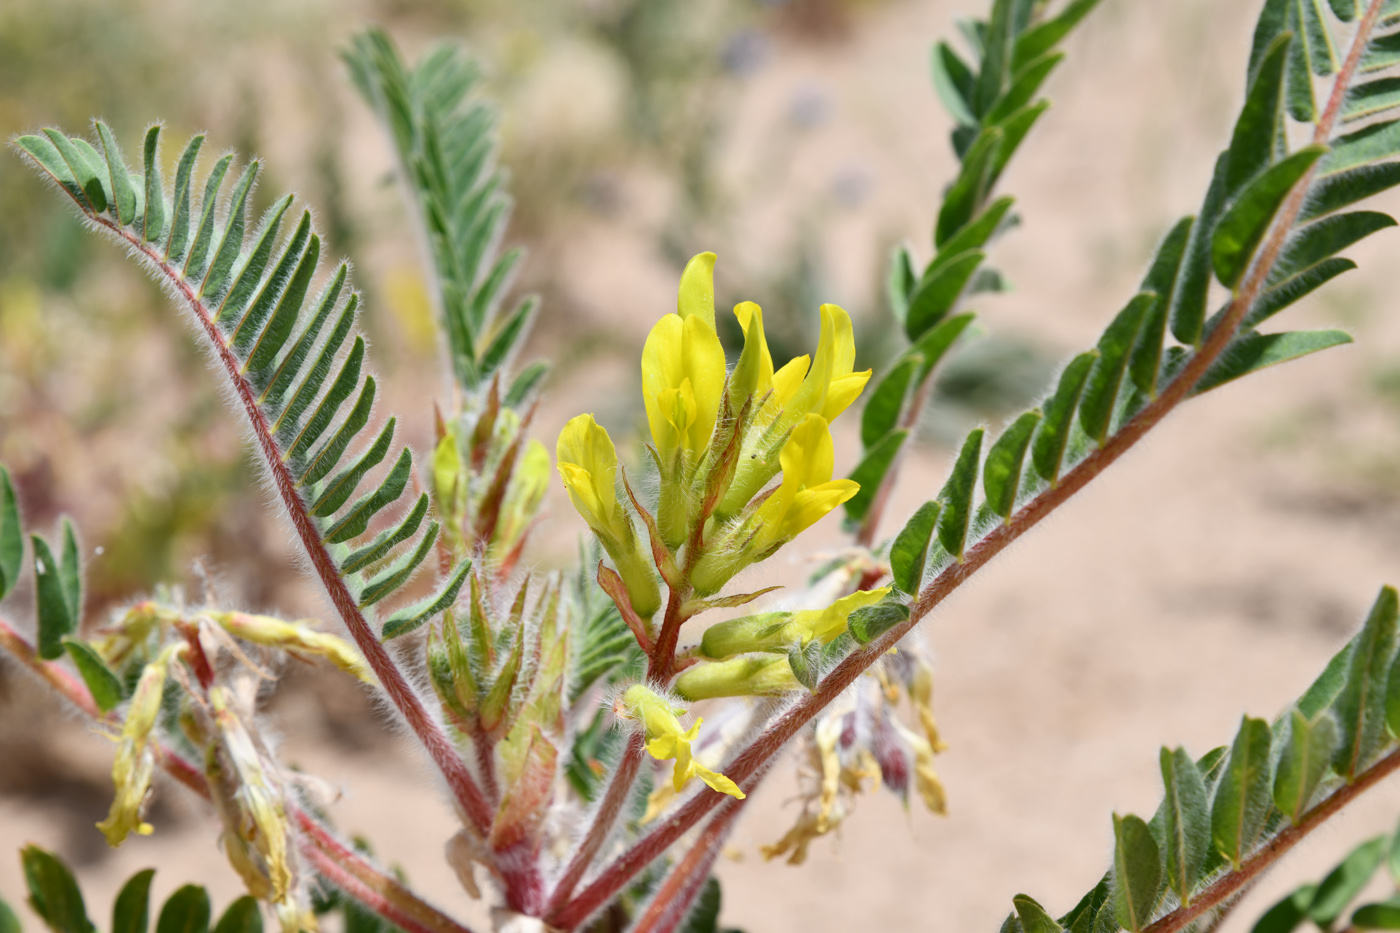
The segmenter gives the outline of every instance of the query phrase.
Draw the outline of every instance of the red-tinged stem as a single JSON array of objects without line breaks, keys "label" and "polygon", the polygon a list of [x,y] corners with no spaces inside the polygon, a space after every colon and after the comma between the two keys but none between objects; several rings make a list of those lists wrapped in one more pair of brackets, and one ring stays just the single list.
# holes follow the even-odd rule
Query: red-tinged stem
[{"label": "red-tinged stem", "polygon": [[[404,910],[398,902],[383,892],[366,883],[357,875],[347,870],[343,864],[318,848],[310,847],[302,851],[316,871],[342,891],[371,911],[409,933],[441,933],[442,927],[422,923],[418,917]],[[457,933],[472,933],[469,929],[454,921],[453,926]]]},{"label": "red-tinged stem", "polygon": [[[1217,326],[1164,391],[1056,483],[1030,501],[966,552],[962,561],[947,567],[920,594],[908,619],[842,661],[822,681],[817,690],[792,705],[725,767],[725,774],[750,793],[758,781],[751,781],[792,737],[958,587],[1014,541],[1036,525],[1111,465],[1191,394],[1197,383],[1223,352],[1262,289],[1279,256],[1303,204],[1313,171],[1301,177],[1283,206],[1252,267]],[[701,793],[694,797],[611,864],[583,892],[553,918],[559,927],[571,928],[612,898],[627,882],[725,799],[722,795]],[[1314,134],[1318,142],[1329,138],[1384,0],[1370,0],[1343,68],[1336,77],[1329,102]]]},{"label": "red-tinged stem", "polygon": [[693,902],[703,889],[711,869],[729,834],[740,809],[738,800],[730,798],[728,804],[722,808],[707,825],[686,854],[660,886],[631,933],[672,933],[685,918]]},{"label": "red-tinged stem", "polygon": [[1190,903],[1163,916],[1146,928],[1143,933],[1174,933],[1185,928],[1197,918],[1219,906],[1251,884],[1266,870],[1316,828],[1352,801],[1400,768],[1400,749],[1397,749],[1358,775],[1352,783],[1343,786],[1307,813],[1297,824],[1282,831],[1242,864],[1239,869],[1227,873],[1193,898]]},{"label": "red-tinged stem", "polygon": [[87,687],[60,664],[39,658],[34,648],[12,627],[0,619],[0,647],[6,650],[19,662],[43,680],[88,716],[99,721],[109,721],[111,715],[101,712]]},{"label": "red-tinged stem", "polygon": [[547,906],[547,915],[559,910],[566,904],[610,834],[617,818],[625,804],[642,762],[643,738],[641,732],[633,732],[629,737],[608,787],[587,834],[556,886]]},{"label": "red-tinged stem", "polygon": [[256,398],[253,387],[244,376],[240,364],[190,284],[135,233],[102,216],[95,214],[79,203],[85,214],[150,261],[188,306],[214,350],[241,403],[264,462],[307,555],[347,629],[397,709],[439,769],[466,819],[484,836],[491,823],[491,810],[468,768],[438,721],[433,717],[370,626],[340,574],[298,492],[296,482],[284,460]]}]

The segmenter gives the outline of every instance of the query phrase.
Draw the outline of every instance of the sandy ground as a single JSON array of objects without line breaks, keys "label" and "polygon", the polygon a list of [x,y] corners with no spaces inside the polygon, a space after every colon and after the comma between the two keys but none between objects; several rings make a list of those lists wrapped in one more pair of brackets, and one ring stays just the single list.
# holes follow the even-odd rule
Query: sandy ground
[{"label": "sandy ground", "polygon": [[[938,760],[951,800],[947,819],[902,810],[888,794],[865,799],[838,839],[820,841],[804,869],[763,863],[755,848],[780,836],[791,818],[792,765],[780,764],[732,838],[734,858],[721,861],[726,923],[759,933],[847,929],[996,930],[1016,892],[1031,893],[1056,913],[1068,908],[1105,871],[1111,854],[1110,811],[1150,814],[1160,796],[1157,748],[1181,743],[1197,755],[1231,739],[1242,712],[1271,717],[1300,692],[1357,624],[1381,582],[1395,581],[1400,539],[1392,463],[1400,424],[1371,386],[1400,346],[1389,281],[1400,242],[1386,233],[1356,255],[1364,269],[1290,315],[1289,325],[1351,327],[1360,343],[1255,378],[1189,405],[1121,463],[950,599],[923,629],[938,658],[937,709],[950,750]],[[1004,181],[1027,221],[995,253],[1018,291],[977,303],[987,329],[1024,336],[1060,355],[1088,346],[1133,286],[1153,242],[1176,216],[1194,209],[1239,99],[1254,3],[1110,1],[1068,46],[1070,59],[1048,85],[1055,104]],[[736,101],[740,125],[761,122],[802,90],[816,87],[832,101],[832,117],[807,140],[784,190],[795,201],[853,164],[874,181],[867,203],[831,223],[834,290],[857,295],[883,263],[870,244],[890,232],[924,244],[938,190],[951,173],[945,122],[926,83],[927,43],[977,4],[908,2],[879,6],[836,51],[784,50]],[[479,919],[439,856],[451,821],[425,768],[403,742],[355,721],[359,698],[333,695],[323,716],[308,688],[284,704],[299,763],[346,790],[336,814],[342,827],[366,834],[434,900]],[[155,816],[158,832],[106,858],[85,826],[105,808],[101,779],[109,746],[68,723],[45,727],[60,756],[96,779],[65,797],[53,790],[59,777],[32,779],[28,791],[0,798],[0,853],[31,839],[76,857],[97,917],[105,916],[117,883],[135,868],[158,864],[161,894],[190,878],[205,878],[221,903],[238,891],[195,806],[172,788]],[[583,226],[562,259],[583,313],[607,318],[639,345],[644,325],[672,303],[674,284],[637,220]],[[1265,881],[1230,929],[1239,930],[1292,883],[1315,877],[1361,837],[1390,829],[1400,808],[1400,786],[1392,782],[1327,828]],[[610,393],[632,389],[627,371],[571,371],[541,421],[546,438],[574,411],[607,407]],[[946,452],[929,448],[909,462],[892,514],[904,514],[940,487]],[[767,204],[741,219],[757,238],[774,235],[782,205]],[[41,717],[43,695],[19,688],[6,715]],[[0,893],[19,900],[17,865],[0,857]],[[738,132],[729,170],[742,174],[753,159]]]}]

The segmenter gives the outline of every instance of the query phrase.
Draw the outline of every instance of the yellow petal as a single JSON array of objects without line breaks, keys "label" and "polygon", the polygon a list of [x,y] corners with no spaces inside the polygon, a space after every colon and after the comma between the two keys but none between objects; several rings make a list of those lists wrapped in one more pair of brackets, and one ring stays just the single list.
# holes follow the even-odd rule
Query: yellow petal
[{"label": "yellow petal", "polygon": [[556,448],[556,457],[561,475],[576,507],[596,530],[611,531],[617,511],[615,478],[618,460],[615,447],[606,430],[597,423],[592,414],[583,414],[571,419],[560,433]]},{"label": "yellow petal", "polygon": [[801,533],[843,503],[854,497],[859,490],[859,484],[849,479],[839,479],[803,490],[795,496],[791,506],[785,514],[780,533],[780,538],[789,539]]},{"label": "yellow petal", "polygon": [[811,356],[805,355],[790,361],[775,373],[773,377],[774,395],[779,407],[785,409],[790,405],[796,393],[803,382],[811,361]]},{"label": "yellow petal", "polygon": [[683,320],[695,315],[706,321],[712,331],[715,327],[713,272],[717,256],[712,252],[702,252],[689,260],[681,276],[678,298],[678,314]]},{"label": "yellow petal", "polygon": [[669,314],[662,317],[652,329],[644,344],[641,369],[644,401],[651,434],[658,451],[664,456],[680,447],[681,438],[673,432],[668,414],[662,407],[662,395],[668,389],[678,389],[683,373],[682,348],[684,324],[678,315]]},{"label": "yellow petal", "polygon": [[821,413],[828,422],[832,421],[849,407],[861,393],[871,377],[872,371],[868,370],[834,378],[829,386],[825,403]]},{"label": "yellow petal", "polygon": [[832,479],[834,468],[834,445],[826,421],[818,415],[809,414],[791,433],[780,454],[784,485],[793,484],[798,489],[819,485]]},{"label": "yellow petal", "polygon": [[743,799],[747,796],[733,781],[724,775],[710,770],[700,765],[695,765],[695,772],[708,786],[717,791],[734,797],[738,799]]},{"label": "yellow petal", "polygon": [[773,363],[764,333],[761,308],[753,302],[744,302],[734,307],[734,313],[744,334],[744,346],[730,381],[731,406],[736,413],[750,396],[756,399],[766,395],[773,387]]},{"label": "yellow petal", "polygon": [[889,593],[889,587],[855,592],[837,600],[825,609],[799,611],[794,614],[786,630],[804,641],[819,640],[824,643],[829,643],[846,631],[849,616],[855,610],[877,603]]},{"label": "yellow petal", "polygon": [[686,449],[697,454],[708,448],[720,408],[726,374],[726,360],[723,348],[714,327],[712,310],[708,321],[696,313],[684,320],[683,335],[684,378],[689,380],[694,397],[695,415],[685,438]]}]

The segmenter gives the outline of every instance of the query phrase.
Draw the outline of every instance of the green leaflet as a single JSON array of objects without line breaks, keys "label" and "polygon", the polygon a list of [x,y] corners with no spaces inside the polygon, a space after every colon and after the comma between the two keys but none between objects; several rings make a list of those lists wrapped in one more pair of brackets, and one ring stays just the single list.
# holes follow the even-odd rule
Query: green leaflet
[{"label": "green leaflet", "polygon": [[178,163],[172,205],[172,219],[170,233],[166,243],[165,262],[178,265],[184,259],[192,217],[191,197],[193,168],[204,140],[204,135],[196,135],[189,140]]},{"label": "green leaflet", "polygon": [[1306,147],[1268,168],[1250,182],[1224,212],[1215,230],[1211,245],[1211,260],[1218,279],[1228,288],[1236,289],[1277,211],[1293,187],[1325,152],[1325,146]]},{"label": "green leaflet", "polygon": [[1350,121],[1367,118],[1390,109],[1400,106],[1400,78],[1385,77],[1351,87],[1342,111],[1342,121]]},{"label": "green leaflet", "polygon": [[521,407],[530,397],[534,390],[542,381],[549,371],[549,363],[542,361],[535,361],[524,367],[512,383],[503,400],[504,404],[510,407]]},{"label": "green leaflet", "polygon": [[1317,884],[1308,884],[1300,887],[1274,905],[1260,917],[1252,929],[1252,933],[1290,933],[1307,919],[1307,910],[1316,892]]},{"label": "green leaflet", "polygon": [[1014,202],[1012,197],[1002,197],[991,203],[943,244],[925,272],[926,277],[935,268],[941,267],[967,251],[982,249],[1001,228]]},{"label": "green leaflet", "polygon": [[1113,814],[1115,843],[1111,901],[1117,922],[1122,927],[1135,933],[1145,928],[1151,921],[1162,885],[1160,851],[1150,829],[1142,819],[1132,814],[1123,817]]},{"label": "green leaflet", "polygon": [[993,161],[991,173],[986,186],[988,191],[1000,177],[1026,135],[1043,114],[1050,108],[1049,101],[1042,100],[1022,108],[1006,118],[998,126],[1003,135],[1001,145],[997,148]]},{"label": "green leaflet", "polygon": [[411,474],[412,457],[408,448],[404,448],[399,458],[378,488],[347,507],[342,517],[328,527],[323,536],[327,543],[339,543],[347,541],[365,532],[372,517],[399,497],[406,485]]},{"label": "green leaflet", "polygon": [[977,125],[978,121],[971,111],[976,77],[971,70],[946,42],[940,41],[931,49],[930,64],[931,76],[935,91],[949,113],[959,125],[972,127]]},{"label": "green leaflet", "polygon": [[1013,904],[1022,929],[1026,933],[1062,933],[1063,927],[1053,919],[1049,915],[1040,904],[1027,895],[1019,894],[1013,897]]},{"label": "green leaflet", "polygon": [[1395,653],[1397,618],[1400,614],[1400,598],[1393,587],[1383,587],[1367,618],[1348,663],[1346,682],[1331,706],[1339,725],[1340,741],[1332,763],[1337,772],[1349,781],[1363,768],[1384,739],[1384,732],[1387,676]]},{"label": "green leaflet", "polygon": [[208,892],[202,887],[192,884],[183,886],[175,891],[166,901],[162,907],[157,921],[155,933],[208,933],[211,914],[211,907]]},{"label": "green leaflet", "polygon": [[360,571],[380,560],[399,544],[412,538],[415,534],[427,512],[429,500],[427,494],[422,493],[413,508],[396,528],[383,532],[365,546],[350,553],[342,562],[340,568],[342,574],[347,575]]},{"label": "green leaflet", "polygon": [[1322,285],[1339,275],[1358,267],[1352,260],[1341,258],[1326,259],[1262,292],[1241,322],[1241,330],[1250,330],[1280,311],[1302,299]]},{"label": "green leaflet", "polygon": [[97,933],[88,917],[82,895],[71,872],[63,862],[54,855],[32,844],[21,849],[20,859],[29,895],[29,904],[54,933]]},{"label": "green leaflet", "polygon": [[1291,33],[1283,33],[1272,40],[1254,72],[1244,106],[1236,123],[1227,155],[1226,194],[1232,195],[1240,190],[1252,179],[1269,166],[1281,125],[1283,78],[1293,37]]},{"label": "green leaflet", "polygon": [[909,607],[888,597],[875,605],[862,607],[852,612],[848,618],[849,631],[859,644],[865,645],[870,643],[893,628],[909,620],[910,612]]},{"label": "green leaflet", "polygon": [[1150,398],[1156,397],[1163,348],[1169,312],[1182,263],[1194,224],[1194,217],[1186,217],[1179,221],[1165,237],[1141,286],[1139,292],[1154,292],[1160,297],[1143,319],[1130,362],[1130,372],[1139,391]]},{"label": "green leaflet", "polygon": [[861,415],[861,440],[863,447],[869,449],[896,427],[908,399],[913,378],[923,364],[923,358],[915,353],[902,359],[877,382],[866,403]]},{"label": "green leaflet", "polygon": [[1323,671],[1298,701],[1297,707],[1304,715],[1313,718],[1322,711],[1330,707],[1346,681],[1347,673],[1359,634],[1333,656]]},{"label": "green leaflet", "polygon": [[432,546],[436,542],[440,525],[436,522],[431,522],[426,532],[413,552],[398,561],[378,577],[368,582],[359,595],[359,607],[366,608],[376,603],[392,593],[408,581],[427,556]]},{"label": "green leaflet", "polygon": [[400,609],[387,620],[379,636],[385,643],[390,639],[411,632],[430,619],[452,607],[466,580],[466,574],[472,567],[470,560],[464,560],[456,568],[438,593],[408,608]]},{"label": "green leaflet", "polygon": [[685,919],[684,923],[679,929],[679,933],[723,933],[718,924],[722,903],[722,895],[720,883],[713,875],[705,880],[704,885]]},{"label": "green leaflet", "polygon": [[971,517],[973,495],[977,479],[978,465],[984,431],[978,427],[968,435],[944,485],[937,499],[941,507],[937,522],[938,539],[948,553],[960,562],[963,556],[965,541]]},{"label": "green leaflet", "polygon": [[1329,0],[1332,9],[1338,18],[1345,22],[1350,22],[1356,18],[1358,11],[1358,0]]},{"label": "green leaflet", "polygon": [[16,585],[22,568],[23,556],[23,538],[16,496],[8,469],[0,465],[0,599],[4,598]]},{"label": "green leaflet", "polygon": [[952,316],[941,322],[922,336],[907,352],[911,356],[916,355],[922,360],[917,375],[913,380],[916,385],[922,383],[941,360],[943,356],[973,320],[975,316],[969,312]]},{"label": "green leaflet", "polygon": [[1299,223],[1313,220],[1390,189],[1400,183],[1400,162],[1386,162],[1381,164],[1366,165],[1320,177],[1310,186],[1307,198],[1299,215]]},{"label": "green leaflet", "polygon": [[382,461],[390,449],[396,426],[396,418],[391,417],[373,444],[355,463],[330,480],[322,492],[312,503],[309,509],[310,514],[317,517],[327,517],[339,509],[351,496],[364,476]]},{"label": "green leaflet", "polygon": [[214,928],[214,933],[262,933],[263,924],[258,902],[248,895],[243,895],[232,902],[226,909]]},{"label": "green leaflet", "polygon": [[504,323],[488,345],[482,357],[480,369],[483,376],[491,374],[504,365],[512,352],[531,326],[538,307],[538,300],[532,297],[521,302]]},{"label": "green leaflet", "polygon": [[68,164],[54,144],[48,138],[32,135],[24,135],[17,138],[15,142],[25,154],[31,158],[37,167],[63,189],[73,199],[81,203],[85,200],[85,196]]},{"label": "green leaflet", "polygon": [[161,126],[157,124],[150,127],[144,140],[144,206],[141,235],[143,240],[154,243],[159,242],[165,231],[166,211],[164,188],[161,178],[158,155]]},{"label": "green leaflet", "polygon": [[1283,747],[1278,761],[1273,790],[1275,804],[1295,826],[1306,811],[1307,806],[1328,768],[1339,743],[1336,720],[1329,713],[1323,713],[1312,721],[1295,708],[1290,711],[1288,741]]},{"label": "green leaflet", "polygon": [[81,152],[72,139],[55,129],[45,128],[43,132],[67,167],[69,177],[73,179],[78,192],[78,200],[80,207],[86,207],[96,214],[100,214],[107,209],[107,200],[97,167]]},{"label": "green leaflet", "polygon": [[922,588],[928,552],[941,506],[935,501],[929,501],[920,507],[896,536],[890,548],[890,560],[892,577],[896,586],[903,592],[916,597]]},{"label": "green leaflet", "polygon": [[893,250],[886,279],[886,296],[892,314],[902,326],[907,318],[909,299],[918,281],[913,268],[913,259],[907,244],[902,243]]},{"label": "green leaflet", "polygon": [[1183,903],[1189,903],[1196,884],[1200,881],[1210,843],[1210,810],[1204,778],[1193,759],[1180,747],[1173,751],[1163,747],[1160,753],[1160,764],[1165,788],[1164,861],[1167,883]]},{"label": "green leaflet", "polygon": [[[287,451],[286,457],[290,460],[300,460],[311,446],[331,424],[336,413],[358,383],[365,350],[363,337],[357,335],[351,351],[346,357],[336,378],[304,423],[299,424],[294,420],[282,424],[277,436],[278,443]],[[319,386],[308,383],[315,375],[314,369],[292,403],[279,421],[293,413],[297,401],[304,395],[312,395]]]},{"label": "green leaflet", "polygon": [[993,513],[1008,520],[1015,506],[1024,461],[1033,435],[1042,418],[1039,409],[1024,413],[1006,428],[988,452],[983,473],[983,487],[987,505]]},{"label": "green leaflet", "polygon": [[1386,214],[1370,211],[1357,211],[1330,216],[1310,223],[1299,229],[1291,236],[1266,282],[1272,285],[1309,268],[1376,232],[1396,225],[1396,221]]},{"label": "green leaflet", "polygon": [[1067,929],[1072,933],[1088,933],[1092,930],[1096,916],[1109,900],[1111,875],[1108,874],[1093,888],[1067,913],[1058,919],[1060,926]]},{"label": "green leaflet", "polygon": [[1373,929],[1386,930],[1400,929],[1400,901],[1393,897],[1386,902],[1363,905],[1353,913],[1350,923],[1352,927],[1359,930]]},{"label": "green leaflet", "polygon": [[863,520],[880,489],[885,476],[910,433],[906,430],[896,430],[888,434],[867,452],[849,477],[860,485],[859,492],[845,503],[848,520],[858,523]]},{"label": "green leaflet", "polygon": [[1251,850],[1263,829],[1272,804],[1269,771],[1271,735],[1267,721],[1244,716],[1213,798],[1211,816],[1212,838],[1216,848],[1236,869]]},{"label": "green leaflet", "polygon": [[77,549],[71,523],[64,519],[64,544],[61,559],[56,559],[47,543],[37,535],[30,536],[35,563],[35,583],[38,621],[38,654],[42,659],[55,660],[64,653],[62,638],[77,631],[81,605]]},{"label": "green leaflet", "polygon": [[319,481],[337,464],[351,442],[368,422],[377,390],[377,383],[373,376],[367,376],[355,404],[335,434],[313,454],[308,459],[298,479],[299,484],[305,486]]},{"label": "green leaflet", "polygon": [[985,122],[990,125],[1000,124],[1029,103],[1049,75],[1065,58],[1064,53],[1052,52],[1028,63],[1013,76],[1012,84],[986,115]]},{"label": "green leaflet", "polygon": [[1212,234],[1226,202],[1226,174],[1228,166],[1228,153],[1222,153],[1217,160],[1211,182],[1189,239],[1174,294],[1170,317],[1173,334],[1181,344],[1194,345],[1200,341],[1209,295],[1211,272],[1211,254]]},{"label": "green leaflet", "polygon": [[1400,152],[1400,119],[1372,124],[1332,141],[1330,152],[1320,163],[1318,173],[1323,178],[1388,159]]},{"label": "green leaflet", "polygon": [[994,179],[996,160],[1003,143],[1003,130],[993,127],[981,131],[963,159],[961,172],[946,193],[935,228],[935,246],[940,247],[968,223],[984,201]]},{"label": "green leaflet", "polygon": [[1388,837],[1380,836],[1369,840],[1356,847],[1319,885],[1307,912],[1310,919],[1324,929],[1330,929],[1353,900],[1357,897],[1379,868],[1384,858],[1389,845]]},{"label": "green leaflet", "polygon": [[[352,292],[310,369],[296,371],[287,366],[281,367],[277,377],[264,393],[264,405],[275,408],[286,390],[298,375],[302,377],[298,387],[279,412],[272,426],[273,432],[280,432],[284,426],[290,431],[324,385],[336,360],[337,354],[352,331],[358,304],[358,295]],[[289,360],[302,349],[295,346],[289,355]],[[304,334],[302,338],[314,340],[314,334]],[[314,320],[313,326],[320,326]]]},{"label": "green leaflet", "polygon": [[310,233],[310,211],[304,211],[300,222],[284,251],[278,266],[259,290],[283,219],[293,200],[292,195],[286,195],[272,206],[261,222],[252,247],[238,265],[230,287],[212,316],[226,334],[231,332],[236,341],[241,331],[246,342],[262,324],[260,320],[245,331],[251,299],[260,290],[259,298],[250,307],[265,313],[285,285],[292,271],[292,265],[300,254]]},{"label": "green leaflet", "polygon": [[246,167],[236,184],[228,203],[226,224],[199,290],[199,295],[212,297],[222,295],[222,290],[242,250],[246,218],[247,202],[260,169],[260,163],[254,159]]},{"label": "green leaflet", "polygon": [[[285,286],[275,290],[265,288],[250,308],[232,341],[235,352],[245,359],[244,371],[264,369],[270,365],[290,337],[304,303],[319,261],[320,251],[320,238],[313,234]],[[252,325],[256,330],[248,330],[246,325]],[[282,272],[280,267],[274,274]]]},{"label": "green leaflet", "polygon": [[106,664],[98,653],[86,642],[72,636],[63,636],[62,644],[73,661],[99,709],[104,713],[113,709],[124,699],[123,683]]},{"label": "green leaflet", "polygon": [[1069,362],[1060,376],[1056,391],[1043,405],[1044,415],[1032,445],[1032,459],[1037,473],[1052,485],[1058,478],[1075,413],[1091,368],[1098,357],[1098,352],[1091,350],[1081,354]]},{"label": "green leaflet", "polygon": [[1273,365],[1289,361],[1336,346],[1351,343],[1353,338],[1341,330],[1287,332],[1275,334],[1246,333],[1232,340],[1220,357],[1203,376],[1194,390],[1194,394],[1201,394],[1233,380]]},{"label": "green leaflet", "polygon": [[[248,375],[251,382],[263,391],[259,399],[260,405],[277,405],[313,348],[316,340],[337,303],[348,273],[348,263],[341,262],[314,302],[316,308],[277,365],[260,370],[249,367]],[[358,303],[352,295],[350,304]]]},{"label": "green leaflet", "polygon": [[1110,433],[1112,417],[1130,360],[1130,353],[1137,340],[1144,320],[1160,300],[1155,293],[1143,292],[1135,296],[1106,328],[1097,345],[1098,356],[1085,384],[1079,406],[1081,424],[1089,438],[1101,445]]},{"label": "green leaflet", "polygon": [[105,155],[112,192],[111,205],[112,212],[121,225],[131,224],[136,216],[137,198],[120,149],[112,135],[110,128],[100,120],[95,123]]},{"label": "green leaflet", "polygon": [[149,925],[149,897],[151,882],[154,875],[154,869],[145,869],[133,875],[123,886],[114,903],[111,933],[146,933]]},{"label": "green leaflet", "polygon": [[219,158],[205,181],[205,189],[199,223],[183,268],[183,276],[187,281],[194,282],[203,280],[209,250],[212,243],[217,219],[217,196],[233,159],[230,153]]},{"label": "green leaflet", "polygon": [[1027,63],[1041,56],[1059,43],[1098,4],[1099,0],[1072,0],[1058,16],[1040,23],[1025,31],[1016,39],[1012,63],[1013,69],[1018,70]]},{"label": "green leaflet", "polygon": [[917,341],[947,316],[958,301],[985,256],[980,250],[969,250],[944,262],[933,265],[920,282],[910,299],[905,329],[911,340]]},{"label": "green leaflet", "polygon": [[974,112],[980,116],[985,115],[1001,95],[1009,73],[1014,27],[1012,11],[1013,0],[993,0],[983,40],[982,60],[974,97]]}]

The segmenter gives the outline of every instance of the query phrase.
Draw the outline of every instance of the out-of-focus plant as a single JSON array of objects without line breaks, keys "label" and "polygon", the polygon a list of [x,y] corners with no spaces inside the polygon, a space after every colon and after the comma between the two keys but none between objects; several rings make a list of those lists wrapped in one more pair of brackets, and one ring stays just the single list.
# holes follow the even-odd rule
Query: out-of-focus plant
[{"label": "out-of-focus plant", "polygon": [[[1245,102],[1200,211],[1167,233],[1139,290],[1090,350],[1070,361],[1042,405],[1011,421],[984,450],[985,428],[970,433],[939,492],[883,542],[878,528],[904,443],[938,366],[970,319],[961,302],[986,286],[985,251],[1010,218],[1011,199],[993,197],[996,180],[1046,106],[1035,94],[1062,56],[1056,47],[1097,1],[993,0],[989,17],[966,26],[973,55],[935,48],[935,81],[958,124],[952,140],[962,165],[939,210],[932,257],[918,275],[909,247],[896,251],[889,292],[911,345],[882,375],[856,370],[851,316],[826,303],[813,353],[775,361],[758,304],[733,308],[743,347],[731,369],[719,340],[712,252],[693,256],[682,273],[675,312],[662,315],[647,337],[639,365],[647,431],[640,462],[628,462],[590,413],[572,418],[549,451],[527,435],[544,365],[512,369],[535,306],[500,304],[516,255],[498,251],[509,203],[496,164],[492,108],[475,95],[476,71],[458,50],[438,49],[410,68],[382,33],[363,34],[346,53],[355,82],[387,127],[423,228],[455,394],[424,470],[394,446],[395,419],[371,428],[376,394],[346,263],[321,271],[319,236],[284,196],[253,222],[248,211],[260,165],[223,154],[200,176],[201,135],[187,142],[166,184],[158,125],[148,130],[134,171],[104,122],[92,141],[49,128],[14,143],[92,227],[121,242],[181,306],[223,379],[269,485],[337,619],[335,629],[162,594],[85,628],[83,555],[73,523],[26,542],[11,475],[0,468],[0,600],[32,580],[33,634],[0,620],[0,646],[115,738],[113,806],[99,828],[112,845],[153,830],[144,813],[159,768],[210,802],[224,853],[247,889],[215,930],[312,930],[333,909],[352,925],[453,933],[466,929],[338,836],[266,739],[255,701],[282,657],[326,662],[385,699],[439,771],[461,824],[446,855],[467,892],[493,895],[499,929],[716,930],[720,894],[710,870],[746,801],[789,740],[803,743],[805,806],[793,828],[764,852],[800,864],[811,841],[841,824],[857,795],[876,784],[942,811],[931,664],[911,634],[948,594],[1092,480],[1185,400],[1261,369],[1350,340],[1338,331],[1260,333],[1269,318],[1355,264],[1335,254],[1395,221],[1350,205],[1400,182],[1397,78],[1400,3],[1266,0],[1251,54]],[[1018,896],[1004,931],[1163,932],[1216,925],[1258,875],[1327,818],[1400,767],[1400,597],[1385,587],[1359,632],[1277,722],[1245,717],[1234,741],[1197,759],[1181,748],[1161,750],[1165,798],[1153,819],[1114,816],[1114,864],[1101,882],[1058,920],[1030,896]],[[804,590],[707,626],[695,644],[681,644],[685,622],[762,599],[732,581],[772,557],[841,505],[856,537]],[[1260,930],[1334,925],[1392,842],[1378,838],[1264,917]],[[590,532],[576,574],[527,573],[520,566],[553,467]],[[72,874],[48,852],[22,853],[33,909],[56,932],[92,930]],[[864,457],[850,478],[837,478],[831,424],[861,398]],[[164,905],[158,929],[209,929],[208,895],[189,886]],[[145,933],[150,875],[143,871],[119,896],[112,929]],[[1358,908],[1353,928],[1394,928],[1393,903]],[[425,564],[437,581],[425,597],[414,580]],[[1314,97],[1314,76],[1332,78],[1325,104]],[[0,904],[0,931],[16,928],[13,911]]]}]

